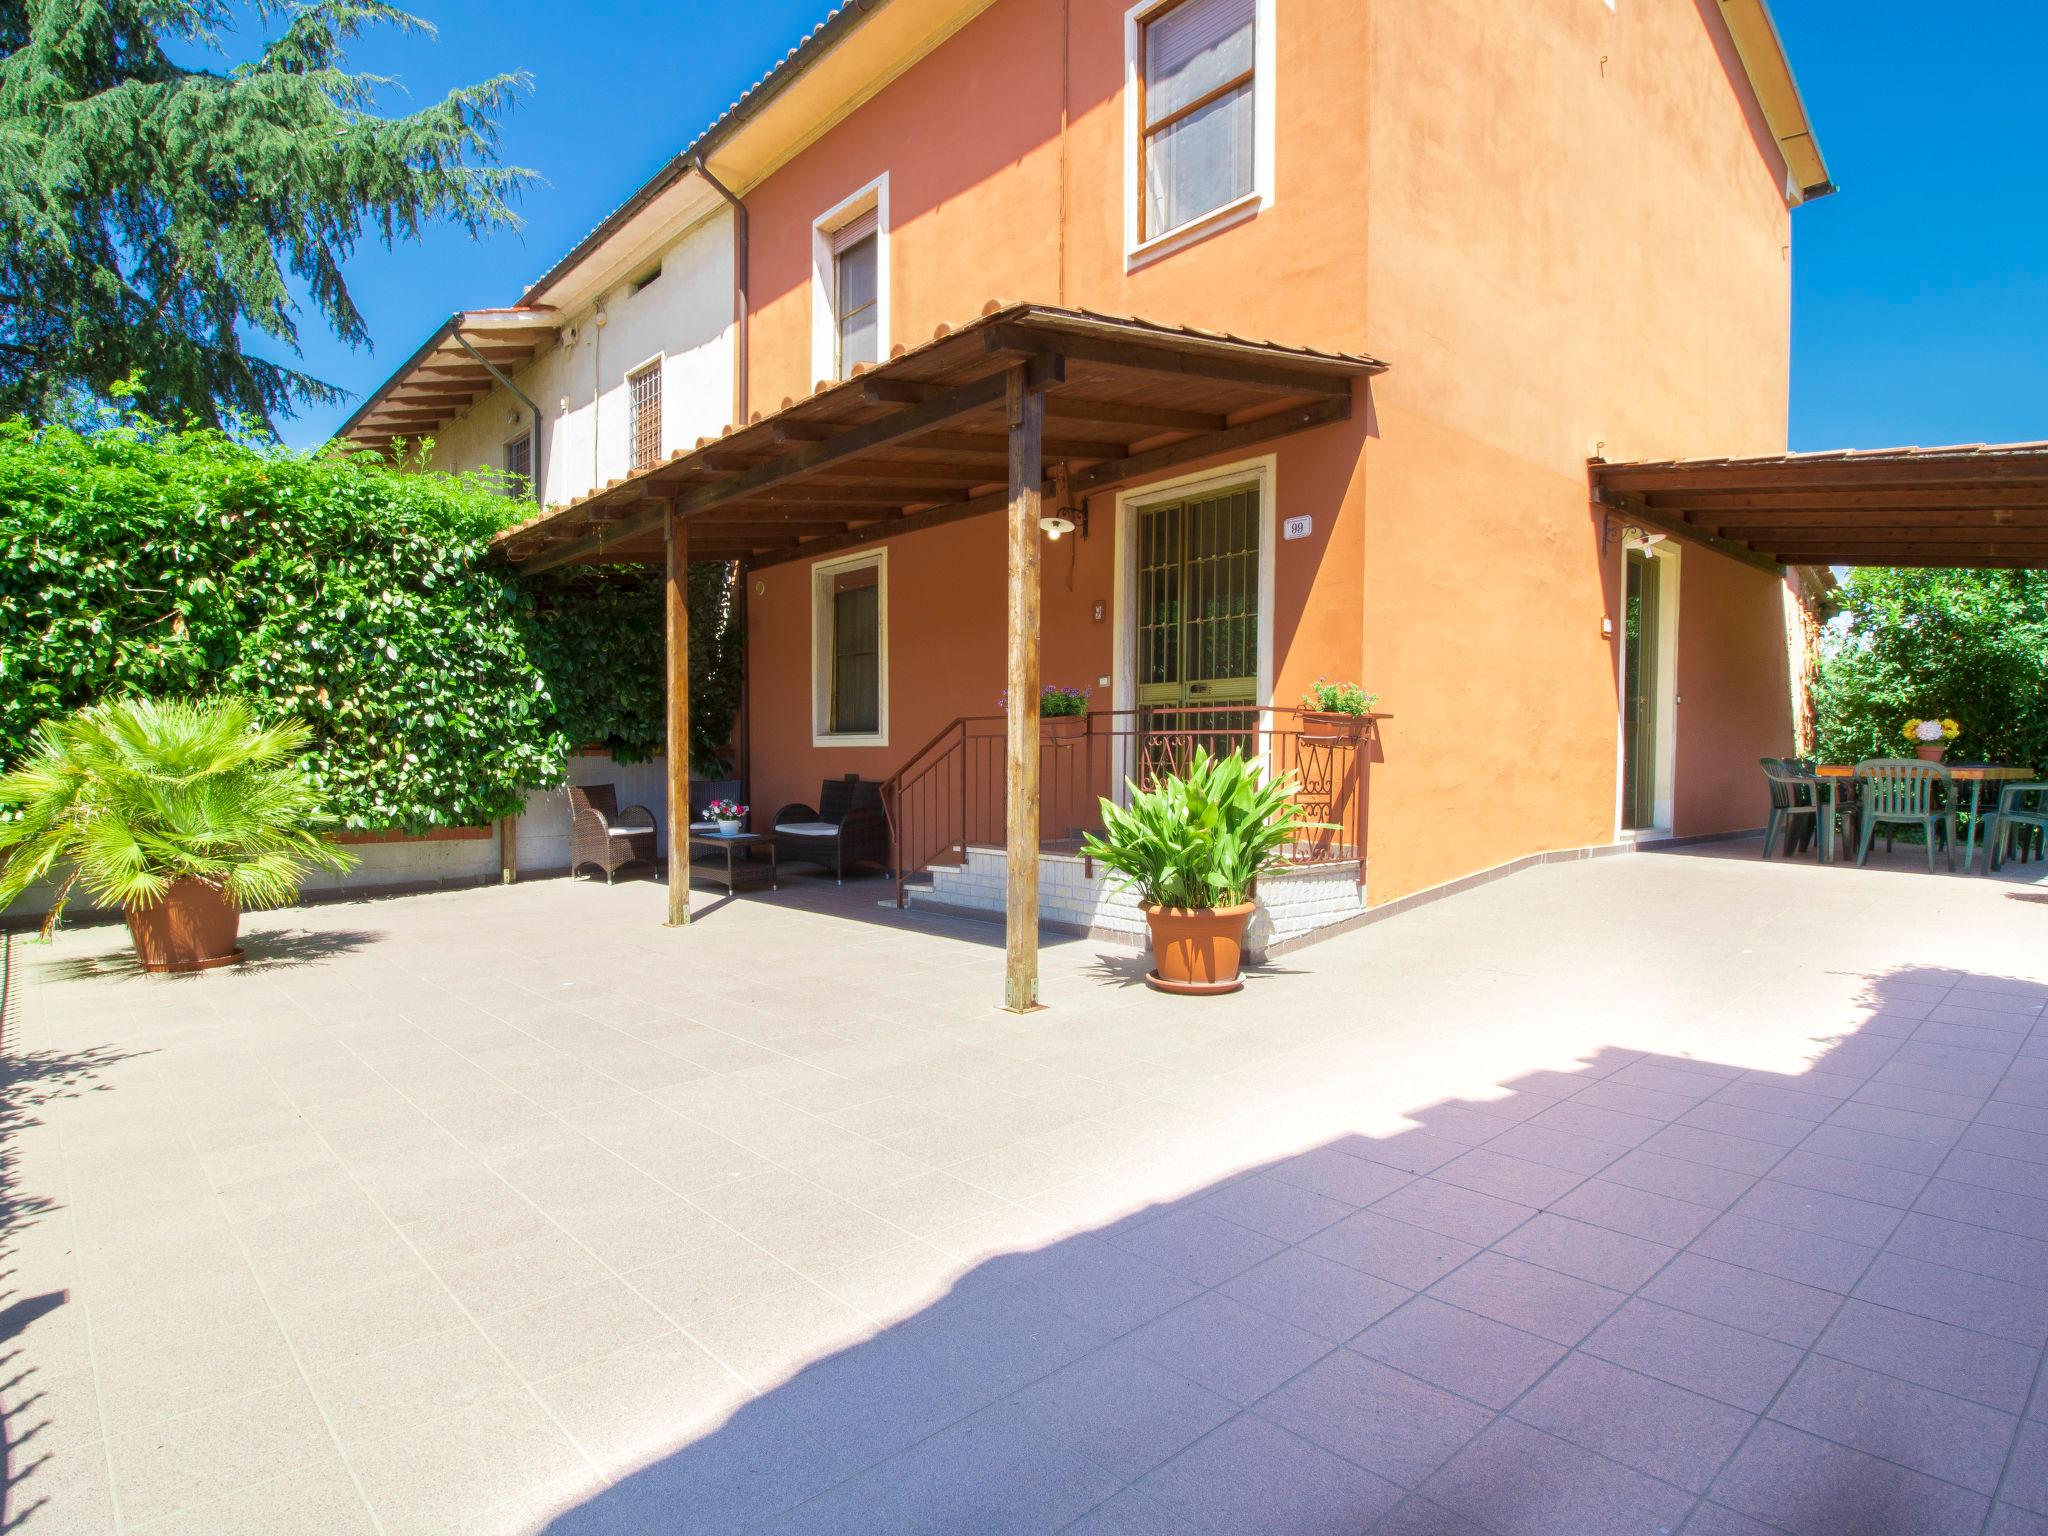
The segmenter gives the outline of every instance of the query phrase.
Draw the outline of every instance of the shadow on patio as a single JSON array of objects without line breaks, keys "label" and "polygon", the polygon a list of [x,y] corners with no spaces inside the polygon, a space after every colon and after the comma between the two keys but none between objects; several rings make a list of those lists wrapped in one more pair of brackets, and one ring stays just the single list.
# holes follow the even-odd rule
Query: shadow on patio
[{"label": "shadow on patio", "polygon": [[711,1429],[552,1520],[549,1536],[648,1531],[822,1533],[1395,1533],[1410,1536],[1638,1533],[1842,1533],[2041,1532],[2048,1507],[2048,1427],[2027,1416],[2048,1327],[2048,1200],[2048,1034],[2038,1030],[2048,986],[1996,976],[1906,967],[1873,978],[1853,1032],[1816,1042],[1806,1071],[1781,1073],[1606,1047],[1571,1072],[1526,1073],[1493,1099],[1439,1102],[1389,1137],[1349,1136],[1254,1168],[1037,1250],[987,1258],[922,1310],[795,1372]]}]

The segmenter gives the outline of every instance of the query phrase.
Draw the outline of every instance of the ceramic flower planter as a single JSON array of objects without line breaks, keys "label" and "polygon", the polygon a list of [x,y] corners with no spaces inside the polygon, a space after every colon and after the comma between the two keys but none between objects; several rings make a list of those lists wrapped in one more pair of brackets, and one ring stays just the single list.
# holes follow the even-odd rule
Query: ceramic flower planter
[{"label": "ceramic flower planter", "polygon": [[162,900],[149,907],[127,907],[124,912],[137,955],[145,970],[153,972],[188,972],[241,963],[246,956],[237,943],[240,911],[217,887],[196,879],[174,880]]},{"label": "ceramic flower planter", "polygon": [[737,819],[718,819],[715,824],[719,835],[727,837],[737,836],[742,830],[742,822]]},{"label": "ceramic flower planter", "polygon": [[1916,745],[1916,755],[1921,760],[1938,763],[1943,761],[1946,748],[1945,742],[1921,742]]},{"label": "ceramic flower planter", "polygon": [[1155,990],[1198,995],[1235,991],[1243,985],[1240,973],[1245,930],[1255,904],[1248,903],[1218,908],[1189,909],[1152,906],[1144,908],[1156,967],[1145,979]]}]

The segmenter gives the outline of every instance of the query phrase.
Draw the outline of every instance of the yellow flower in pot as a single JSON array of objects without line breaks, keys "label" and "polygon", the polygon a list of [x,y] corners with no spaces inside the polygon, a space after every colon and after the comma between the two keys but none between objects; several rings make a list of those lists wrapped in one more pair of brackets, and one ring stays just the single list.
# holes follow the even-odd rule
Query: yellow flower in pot
[{"label": "yellow flower in pot", "polygon": [[64,868],[45,926],[54,927],[76,885],[125,913],[139,959],[148,970],[195,970],[238,961],[236,941],[241,910],[285,904],[295,897],[307,868],[347,869],[355,860],[320,834],[323,807],[300,759],[310,733],[296,720],[264,725],[241,699],[165,700],[134,697],[103,702],[37,728],[32,753],[0,782],[0,910]]},{"label": "yellow flower in pot", "polygon": [[1300,819],[1292,806],[1296,785],[1291,778],[1271,779],[1237,751],[1219,758],[1198,747],[1185,773],[1161,778],[1148,790],[1129,783],[1126,807],[1102,799],[1103,833],[1086,836],[1081,852],[1119,877],[1119,885],[1134,890],[1147,919],[1156,967],[1146,980],[1160,990],[1187,993],[1225,992],[1238,989],[1245,927],[1253,911],[1257,878],[1288,865],[1282,851],[1304,830],[1325,826]]}]

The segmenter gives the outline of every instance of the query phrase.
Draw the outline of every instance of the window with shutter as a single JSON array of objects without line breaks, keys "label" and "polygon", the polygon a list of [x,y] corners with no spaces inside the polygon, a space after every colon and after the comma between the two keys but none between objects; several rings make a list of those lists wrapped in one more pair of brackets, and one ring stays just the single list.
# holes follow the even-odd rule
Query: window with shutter
[{"label": "window with shutter", "polygon": [[879,361],[879,229],[877,213],[871,209],[835,231],[833,238],[834,319],[836,328],[836,375],[841,378],[849,377],[856,366]]},{"label": "window with shutter", "polygon": [[628,375],[630,410],[630,467],[636,470],[657,462],[661,456],[662,432],[662,380],[661,365],[658,360]]},{"label": "window with shutter", "polygon": [[1141,242],[1161,236],[1251,193],[1256,186],[1257,83],[1256,0],[1182,0],[1143,19],[1139,26],[1138,238]]}]

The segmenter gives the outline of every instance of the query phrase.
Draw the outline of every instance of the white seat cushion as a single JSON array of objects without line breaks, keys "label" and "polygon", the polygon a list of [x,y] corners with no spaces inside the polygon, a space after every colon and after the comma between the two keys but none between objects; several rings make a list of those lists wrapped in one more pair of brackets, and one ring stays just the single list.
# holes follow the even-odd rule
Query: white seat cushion
[{"label": "white seat cushion", "polygon": [[619,837],[648,834],[656,830],[653,826],[644,824],[639,825],[615,826],[608,829],[610,837]]},{"label": "white seat cushion", "polygon": [[692,821],[689,825],[689,831],[697,833],[717,831],[717,823],[708,821]]},{"label": "white seat cushion", "polygon": [[803,836],[817,836],[830,837],[838,835],[840,828],[833,824],[825,822],[780,823],[774,830],[778,833],[785,833]]}]

